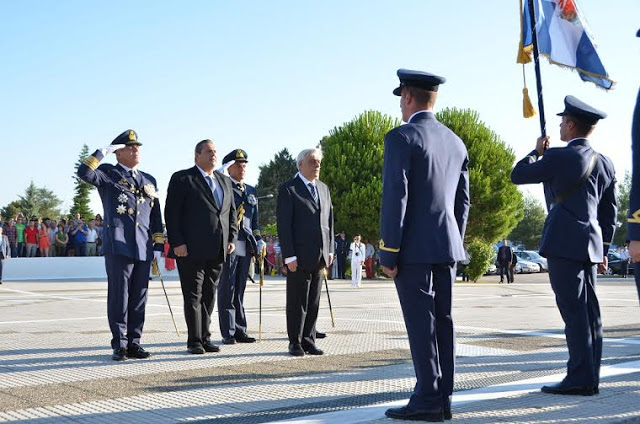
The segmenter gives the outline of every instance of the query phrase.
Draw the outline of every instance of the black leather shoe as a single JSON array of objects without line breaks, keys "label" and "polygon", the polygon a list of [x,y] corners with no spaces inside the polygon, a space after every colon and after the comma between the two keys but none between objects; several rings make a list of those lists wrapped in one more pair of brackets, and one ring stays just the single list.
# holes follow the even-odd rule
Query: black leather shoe
[{"label": "black leather shoe", "polygon": [[326,337],[326,333],[321,332],[317,331],[316,332],[316,338],[318,339],[322,339]]},{"label": "black leather shoe", "polygon": [[202,345],[195,345],[193,346],[189,346],[187,347],[187,351],[191,354],[204,354],[205,352],[205,350]]},{"label": "black leather shoe", "polygon": [[541,389],[542,392],[550,394],[572,395],[593,396],[596,392],[596,388],[589,386],[569,386],[562,383],[558,383],[556,384],[547,386],[543,386]]},{"label": "black leather shoe", "polygon": [[203,344],[203,349],[207,352],[213,353],[221,351],[220,350],[220,349],[217,345],[213,344],[209,341],[205,341]]},{"label": "black leather shoe", "polygon": [[127,356],[127,349],[125,348],[115,348],[117,349],[113,349],[113,353],[111,359],[115,361],[125,361]]},{"label": "black leather shoe", "polygon": [[300,344],[290,344],[288,349],[289,353],[293,356],[304,356],[305,354],[304,350]]},{"label": "black leather shoe", "polygon": [[143,348],[143,347],[138,344],[132,344],[127,348],[127,352],[126,356],[129,358],[145,359],[151,356],[152,355]]},{"label": "black leather shoe", "polygon": [[239,343],[255,343],[256,341],[256,339],[245,334],[245,335],[238,336],[238,335],[235,336],[235,340]]},{"label": "black leather shoe", "polygon": [[236,341],[235,337],[227,337],[222,339],[222,343],[226,345],[231,345],[236,343]]},{"label": "black leather shoe", "polygon": [[312,355],[323,355],[324,353],[323,351],[315,346],[310,346],[312,347],[306,348],[304,349],[305,353]]},{"label": "black leather shoe", "polygon": [[410,420],[433,422],[443,422],[444,418],[443,409],[429,410],[414,410],[406,407],[390,408],[384,413],[387,417],[395,419]]}]

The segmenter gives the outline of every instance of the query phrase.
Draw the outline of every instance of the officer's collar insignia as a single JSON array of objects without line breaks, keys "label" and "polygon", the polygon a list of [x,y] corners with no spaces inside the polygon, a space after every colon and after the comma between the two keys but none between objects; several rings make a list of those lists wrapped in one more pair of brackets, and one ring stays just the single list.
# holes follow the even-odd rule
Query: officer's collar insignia
[{"label": "officer's collar insignia", "polygon": [[258,202],[254,194],[250,194],[248,197],[248,203],[252,205],[256,205]]},{"label": "officer's collar insignia", "polygon": [[242,159],[244,158],[244,154],[243,154],[242,150],[238,149],[236,152],[236,159]]},{"label": "officer's collar insignia", "polygon": [[147,196],[154,199],[158,197],[157,193],[153,184],[149,183],[144,185],[143,188],[144,191]]},{"label": "officer's collar insignia", "polygon": [[128,137],[130,141],[136,141],[136,136],[134,131],[130,129]]}]

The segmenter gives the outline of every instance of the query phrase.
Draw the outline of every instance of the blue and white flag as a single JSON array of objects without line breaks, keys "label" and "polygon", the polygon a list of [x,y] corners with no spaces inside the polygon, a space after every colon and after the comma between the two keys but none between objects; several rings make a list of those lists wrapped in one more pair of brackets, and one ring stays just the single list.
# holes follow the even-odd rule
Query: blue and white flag
[{"label": "blue and white flag", "polygon": [[[537,38],[539,53],[546,56],[551,63],[575,69],[579,74],[582,80],[591,82],[604,89],[611,89],[615,83],[609,76],[600,59],[586,22],[577,5],[576,0],[534,0]],[[522,23],[522,45],[527,53],[532,52],[532,37],[528,1],[525,0]]]}]

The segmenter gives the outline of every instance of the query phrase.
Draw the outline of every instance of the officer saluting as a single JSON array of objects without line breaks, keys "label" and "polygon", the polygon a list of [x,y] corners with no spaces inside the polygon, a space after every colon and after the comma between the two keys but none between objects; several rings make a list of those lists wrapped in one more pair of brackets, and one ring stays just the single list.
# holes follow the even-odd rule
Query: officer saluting
[{"label": "officer saluting", "polygon": [[548,211],[541,239],[540,254],[547,257],[550,282],[556,297],[556,302],[565,323],[565,331],[569,354],[566,377],[560,383],[542,387],[543,393],[593,395],[598,393],[599,378],[602,347],[602,329],[599,305],[595,290],[597,263],[604,270],[607,266],[607,253],[613,237],[616,219],[615,172],[610,159],[594,151],[587,140],[599,120],[607,115],[572,96],[567,96],[564,101],[565,105],[560,126],[560,139],[568,143],[566,147],[546,149],[549,143],[549,136],[538,138],[535,150],[516,164],[511,175],[512,181],[517,184],[543,183]]},{"label": "officer saluting", "polygon": [[451,399],[454,375],[454,333],[452,317],[452,286],[456,275],[455,263],[466,258],[463,243],[469,208],[468,156],[465,145],[452,131],[437,121],[432,111],[437,97],[438,86],[445,82],[444,78],[429,73],[402,69],[397,72],[401,85],[392,92],[400,98],[402,118],[407,124],[391,130],[385,137],[381,218],[381,234],[379,259],[385,273],[394,279],[406,324],[417,381],[414,391],[406,407],[387,409],[387,417],[399,419],[438,421],[451,418]]},{"label": "officer saluting", "polygon": [[[155,257],[159,258],[163,247],[162,221],[155,178],[137,169],[139,162],[139,142],[135,131],[127,130],[121,134],[108,146],[95,152],[84,160],[78,169],[77,174],[83,180],[97,187],[103,204],[105,229],[103,235],[103,245],[108,281],[108,318],[112,336],[113,360],[122,361],[128,358],[146,358],[151,355],[139,344],[144,322],[151,260]],[[106,154],[116,153],[117,165],[99,164]]]},{"label": "officer saluting", "polygon": [[244,183],[248,155],[243,149],[236,149],[225,156],[222,162],[223,166],[229,164],[227,169],[232,182],[235,203],[237,212],[238,234],[235,251],[227,257],[224,263],[218,289],[218,309],[220,330],[224,344],[247,343],[254,343],[256,339],[247,335],[247,323],[243,303],[246,285],[251,258],[261,251],[264,245],[261,236],[258,223],[258,209],[257,192],[255,188]]}]

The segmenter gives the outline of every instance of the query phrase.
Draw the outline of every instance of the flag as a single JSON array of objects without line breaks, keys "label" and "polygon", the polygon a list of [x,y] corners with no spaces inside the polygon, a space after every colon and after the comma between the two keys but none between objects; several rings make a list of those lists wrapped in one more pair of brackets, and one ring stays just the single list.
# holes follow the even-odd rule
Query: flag
[{"label": "flag", "polygon": [[[551,63],[576,70],[579,74],[582,80],[594,83],[598,86],[607,90],[613,88],[615,82],[610,78],[601,61],[596,50],[596,46],[591,35],[586,22],[577,5],[576,0],[534,0],[537,39],[539,53],[546,56]],[[522,19],[521,46],[523,52],[529,54],[532,50],[532,37],[529,4],[525,0]],[[523,63],[530,61],[523,58],[519,53],[518,62]]]}]

